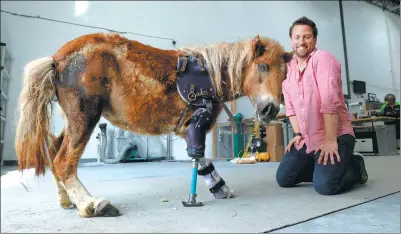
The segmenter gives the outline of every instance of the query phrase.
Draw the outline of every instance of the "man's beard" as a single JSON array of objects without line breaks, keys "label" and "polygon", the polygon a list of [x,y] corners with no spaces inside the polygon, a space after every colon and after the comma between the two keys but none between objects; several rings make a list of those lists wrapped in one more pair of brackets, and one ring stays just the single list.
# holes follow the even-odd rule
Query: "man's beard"
[{"label": "man's beard", "polygon": [[297,56],[297,57],[301,58],[305,58],[309,56],[310,52],[308,52],[301,54],[295,50],[294,52]]}]

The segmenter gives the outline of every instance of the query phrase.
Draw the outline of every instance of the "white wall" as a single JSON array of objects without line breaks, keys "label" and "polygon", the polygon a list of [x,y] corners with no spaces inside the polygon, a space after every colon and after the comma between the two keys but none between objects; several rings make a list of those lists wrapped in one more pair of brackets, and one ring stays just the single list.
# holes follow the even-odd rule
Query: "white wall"
[{"label": "white wall", "polygon": [[[199,43],[230,42],[240,39],[252,37],[258,34],[271,37],[281,42],[287,50],[290,50],[288,30],[292,22],[299,17],[306,15],[315,21],[319,30],[318,47],[332,52],[344,66],[344,59],[338,1],[312,1],[308,2],[272,1],[245,2],[247,1],[219,2],[205,1],[187,2],[139,2],[135,1],[129,2],[90,2],[86,13],[75,18],[75,2],[32,2],[2,1],[0,9],[30,15],[39,15],[43,17],[83,24],[98,26],[120,31],[127,31],[163,37],[174,38],[177,42],[177,47]],[[100,30],[34,19],[23,18],[1,13],[1,40],[5,42],[12,53],[14,60],[13,68],[11,72],[14,78],[10,92],[10,107],[15,107],[17,98],[21,88],[21,75],[24,65],[35,58],[52,55],[56,50],[66,42],[82,34],[96,32]],[[130,35],[126,35],[128,38],[138,40],[146,44],[165,49],[174,49],[170,41]],[[182,140],[174,140],[172,144],[172,156],[178,159],[188,159],[186,152],[186,143]],[[242,113],[247,118],[253,117],[254,111],[246,97],[237,101],[237,111]],[[95,137],[99,129],[97,127],[82,158],[95,158],[97,153],[96,149],[97,141]],[[9,160],[15,159],[13,144],[6,144],[4,159]],[[359,16],[361,11],[356,9],[350,4],[344,2],[344,11],[349,15]],[[353,74],[364,74],[361,70],[365,70],[366,66],[355,65],[357,54],[353,59]],[[206,143],[207,147],[206,153],[207,157],[212,157],[212,143],[210,134],[208,134]],[[14,126],[7,125],[6,133],[12,143],[14,136]],[[55,117],[55,131],[58,132],[64,124],[59,117]],[[165,151],[165,142],[163,138],[158,139],[158,145],[154,147]],[[399,56],[399,30],[398,35],[398,40],[394,39],[394,45],[398,45],[398,56],[393,63],[398,66],[398,78],[399,76],[399,64],[396,60]],[[347,39],[351,41],[348,48],[350,54],[352,50],[352,38],[351,33],[347,33]],[[388,64],[388,52],[380,56],[387,56],[377,62]],[[353,22],[346,17],[346,24],[352,32]],[[380,74],[387,69],[383,66],[376,66],[379,70],[375,73]],[[343,87],[346,94],[345,70],[343,68]],[[220,122],[228,117],[223,113],[220,117]],[[354,49],[354,53],[360,54],[359,49]],[[366,29],[357,26],[357,30]],[[377,24],[375,27],[386,27]],[[375,43],[369,47],[376,47]],[[364,75],[357,75],[363,79]],[[380,12],[375,11],[379,16]]]},{"label": "white wall", "polygon": [[389,43],[389,49],[391,64],[391,70],[393,82],[394,91],[397,98],[399,100],[401,99],[400,90],[400,25],[401,25],[400,21],[400,17],[393,14],[387,12],[386,14],[386,18],[385,19],[387,28]]},{"label": "white wall", "polygon": [[[378,99],[383,102],[384,96],[388,93],[393,93],[400,100],[400,38],[400,17],[392,13],[385,12],[380,8],[371,5],[362,1],[343,1],[345,28],[347,43],[349,70],[350,81],[357,80],[365,81],[366,85],[367,93],[375,93]],[[359,100],[360,97],[353,93],[352,84],[350,84],[352,97],[351,102]]]}]

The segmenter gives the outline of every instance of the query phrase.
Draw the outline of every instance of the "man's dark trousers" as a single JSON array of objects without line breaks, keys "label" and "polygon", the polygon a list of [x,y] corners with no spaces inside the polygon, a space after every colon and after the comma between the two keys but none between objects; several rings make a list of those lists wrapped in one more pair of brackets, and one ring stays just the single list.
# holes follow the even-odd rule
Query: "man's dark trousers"
[{"label": "man's dark trousers", "polygon": [[329,157],[326,165],[324,165],[322,160],[321,164],[318,164],[318,159],[320,152],[317,154],[313,151],[307,155],[305,145],[299,151],[293,145],[290,151],[285,154],[280,164],[276,174],[276,179],[279,186],[284,187],[292,187],[302,182],[313,182],[313,186],[317,192],[323,195],[332,195],[341,193],[352,188],[355,184],[361,180],[361,175],[360,168],[356,159],[353,154],[355,139],[352,135],[345,134],[340,136],[337,138],[338,146],[338,152],[341,160],[339,163],[335,157],[335,165],[332,165]]}]

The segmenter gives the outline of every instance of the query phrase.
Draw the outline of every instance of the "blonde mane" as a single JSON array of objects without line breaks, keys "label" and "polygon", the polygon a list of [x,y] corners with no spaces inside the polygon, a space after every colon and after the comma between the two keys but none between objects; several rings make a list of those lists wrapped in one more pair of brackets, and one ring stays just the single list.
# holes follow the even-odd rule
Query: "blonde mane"
[{"label": "blonde mane", "polygon": [[184,47],[178,50],[189,56],[200,56],[204,58],[206,62],[209,74],[210,74],[219,96],[223,94],[223,90],[222,86],[224,82],[222,75],[224,71],[228,76],[228,80],[230,81],[231,91],[233,95],[239,94],[241,91],[243,68],[250,63],[252,56],[252,44],[251,40],[246,40],[233,43],[218,43],[210,45],[201,45]]}]

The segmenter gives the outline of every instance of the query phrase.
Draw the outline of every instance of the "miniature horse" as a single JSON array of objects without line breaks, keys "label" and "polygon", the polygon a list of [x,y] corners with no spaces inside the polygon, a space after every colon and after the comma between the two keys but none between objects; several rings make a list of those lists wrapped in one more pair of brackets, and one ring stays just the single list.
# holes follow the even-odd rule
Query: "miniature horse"
[{"label": "miniature horse", "polygon": [[[27,64],[24,70],[24,81],[19,101],[20,115],[17,128],[16,141],[16,152],[20,171],[34,166],[37,176],[45,173],[45,167],[49,166],[55,179],[58,190],[60,206],[66,208],[75,205],[78,209],[81,217],[105,216],[117,216],[120,212],[106,200],[93,197],[86,189],[77,176],[78,162],[97,123],[102,115],[115,126],[138,134],[153,135],[167,134],[173,132],[188,141],[188,156],[203,156],[204,149],[204,136],[213,126],[222,108],[222,103],[247,95],[256,109],[260,120],[266,124],[277,115],[280,103],[281,85],[286,76],[287,63],[291,57],[291,53],[286,53],[281,45],[273,40],[257,36],[253,39],[232,43],[217,44],[205,46],[186,47],[179,50],[164,50],[145,45],[122,37],[117,34],[97,33],[82,36],[70,41],[63,46],[51,57],[40,58]],[[187,136],[196,110],[204,104],[208,105],[207,126],[202,132],[203,140],[193,143]],[[65,126],[59,136],[53,136],[50,128],[51,110],[48,109],[57,100],[64,114]],[[185,74],[186,69],[197,69],[202,71],[189,76]],[[220,187],[227,189],[225,184],[220,183]],[[190,77],[195,84],[188,84]]]}]

